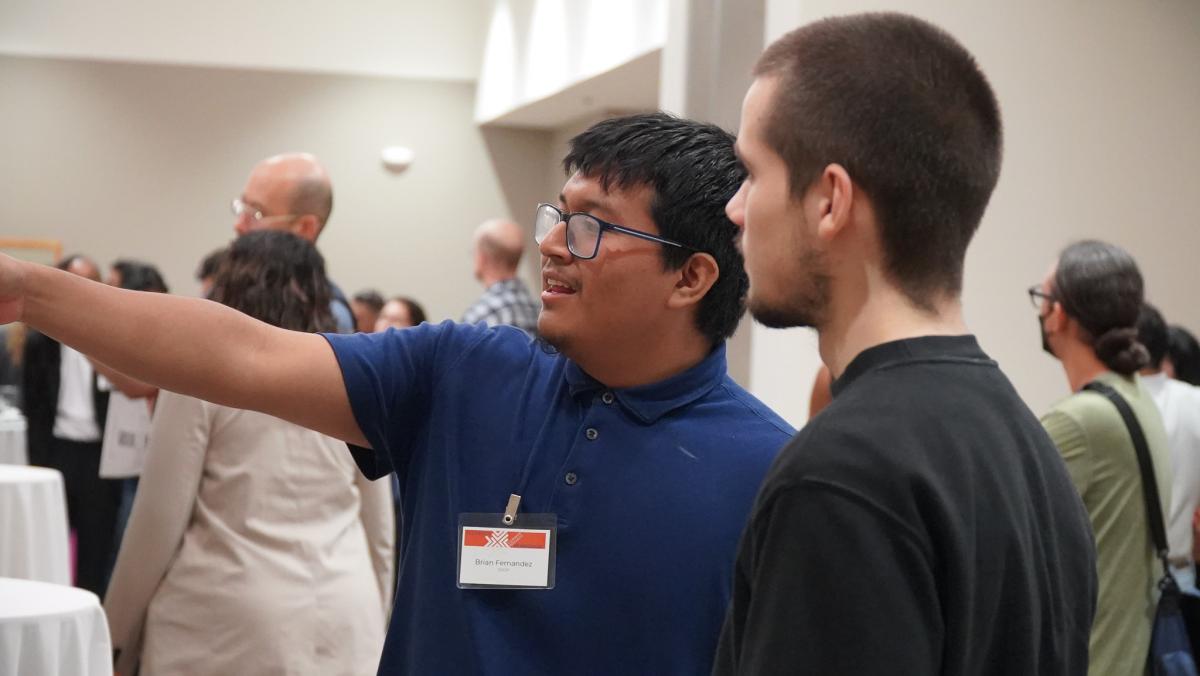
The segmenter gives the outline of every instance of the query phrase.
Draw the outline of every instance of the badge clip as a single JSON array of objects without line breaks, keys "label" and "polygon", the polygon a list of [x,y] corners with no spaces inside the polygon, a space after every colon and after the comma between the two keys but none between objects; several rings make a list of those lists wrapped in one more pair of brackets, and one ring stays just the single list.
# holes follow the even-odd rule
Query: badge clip
[{"label": "badge clip", "polygon": [[511,494],[506,507],[502,521],[506,525],[511,525],[515,522],[516,514],[522,496],[515,494]]}]

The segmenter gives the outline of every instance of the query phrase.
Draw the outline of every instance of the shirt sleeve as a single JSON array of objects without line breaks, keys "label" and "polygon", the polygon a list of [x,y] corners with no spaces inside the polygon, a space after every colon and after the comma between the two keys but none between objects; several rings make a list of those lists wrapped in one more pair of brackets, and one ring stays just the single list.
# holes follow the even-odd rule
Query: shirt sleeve
[{"label": "shirt sleeve", "polygon": [[934,574],[926,549],[902,523],[862,497],[841,488],[814,482],[806,482],[778,490],[756,513],[746,533],[736,568],[734,602],[720,642],[714,674],[938,674],[944,633]]},{"label": "shirt sleeve", "polygon": [[428,415],[439,375],[454,366],[484,335],[482,328],[462,325],[447,321],[436,325],[427,323],[409,329],[390,329],[383,333],[345,335],[321,334],[330,344],[339,363],[350,404],[357,423],[369,444],[369,449],[350,447],[353,456],[363,474],[374,480],[394,470],[402,475],[409,462],[415,439]]},{"label": "shirt sleeve", "polygon": [[1059,451],[1066,465],[1072,481],[1081,496],[1085,495],[1091,483],[1093,458],[1088,445],[1086,433],[1081,425],[1074,418],[1060,411],[1052,411],[1041,417],[1041,423]]},{"label": "shirt sleeve", "polygon": [[200,400],[169,392],[162,392],[158,400],[152,426],[147,456],[129,522],[116,563],[104,605],[111,631],[114,649],[121,652],[118,670],[131,674],[140,652],[141,636],[148,607],[159,585],[171,567],[190,522],[203,472],[211,425],[211,406]]}]

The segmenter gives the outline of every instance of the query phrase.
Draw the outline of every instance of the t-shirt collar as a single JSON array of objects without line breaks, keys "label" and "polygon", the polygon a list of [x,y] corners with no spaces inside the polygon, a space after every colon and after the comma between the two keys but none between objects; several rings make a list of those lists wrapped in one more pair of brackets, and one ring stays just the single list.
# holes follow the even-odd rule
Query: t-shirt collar
[{"label": "t-shirt collar", "polygon": [[852,360],[843,373],[832,385],[832,392],[835,397],[855,380],[864,374],[878,368],[898,363],[936,359],[947,360],[991,361],[983,351],[973,335],[960,335],[958,336],[924,336],[893,341],[880,344],[864,350]]},{"label": "t-shirt collar", "polygon": [[[700,362],[685,371],[655,383],[626,388],[614,388],[610,390],[618,402],[635,417],[645,424],[651,424],[670,412],[693,402],[709,393],[725,376],[727,369],[725,344],[721,343]],[[572,360],[568,360],[564,373],[571,395],[578,398],[607,388],[603,384],[593,378]]]}]

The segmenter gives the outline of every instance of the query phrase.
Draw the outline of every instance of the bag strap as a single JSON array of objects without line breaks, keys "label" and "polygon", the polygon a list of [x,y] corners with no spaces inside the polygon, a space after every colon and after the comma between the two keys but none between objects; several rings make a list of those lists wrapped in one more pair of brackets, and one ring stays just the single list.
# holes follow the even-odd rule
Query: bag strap
[{"label": "bag strap", "polygon": [[1113,387],[1098,381],[1093,381],[1085,385],[1083,389],[1095,392],[1104,396],[1114,404],[1123,419],[1128,430],[1136,451],[1142,482],[1142,491],[1151,535],[1155,550],[1163,565],[1165,575],[1172,578],[1168,558],[1168,547],[1159,494],[1154,472],[1153,461],[1142,428],[1125,399]]}]

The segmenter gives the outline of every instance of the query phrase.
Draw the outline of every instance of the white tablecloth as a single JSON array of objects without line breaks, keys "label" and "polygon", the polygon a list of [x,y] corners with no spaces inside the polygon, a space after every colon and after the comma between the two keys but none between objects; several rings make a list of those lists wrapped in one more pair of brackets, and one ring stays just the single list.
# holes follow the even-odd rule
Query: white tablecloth
[{"label": "white tablecloth", "polygon": [[28,463],[26,445],[26,422],[18,408],[4,408],[4,404],[0,401],[0,464],[16,464],[23,465]]},{"label": "white tablecloth", "polygon": [[81,589],[46,583],[0,577],[0,674],[40,676],[112,676],[112,648],[106,618],[96,595]]},{"label": "white tablecloth", "polygon": [[35,467],[0,464],[0,577],[28,579],[66,585],[70,585],[68,528],[62,474],[55,470]]}]

